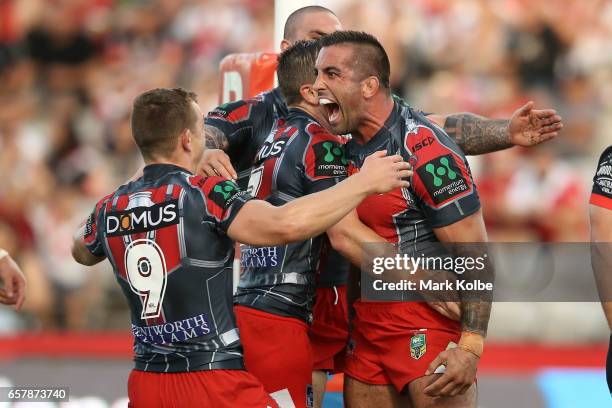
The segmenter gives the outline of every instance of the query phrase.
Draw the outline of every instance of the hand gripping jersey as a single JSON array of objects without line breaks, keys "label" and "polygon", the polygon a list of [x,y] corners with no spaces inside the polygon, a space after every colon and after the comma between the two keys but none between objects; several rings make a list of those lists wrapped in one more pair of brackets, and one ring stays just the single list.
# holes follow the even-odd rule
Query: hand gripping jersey
[{"label": "hand gripping jersey", "polygon": [[143,177],[122,187],[98,202],[86,225],[85,243],[92,254],[107,257],[113,267],[116,279],[129,303],[134,339],[135,366],[138,370],[158,372],[180,372],[217,369],[243,369],[241,347],[232,309],[232,266],[234,247],[226,232],[235,217],[251,196],[239,190],[233,182],[219,177],[202,178],[176,166],[163,164],[145,166]]},{"label": "hand gripping jersey", "polygon": [[[342,139],[327,132],[307,114],[301,110],[291,108],[284,124],[270,134],[257,153],[249,183],[249,190],[255,196],[278,206],[305,195],[323,190],[341,181],[347,174],[347,163]],[[241,249],[241,264],[243,270],[235,299],[237,304],[288,317],[295,317],[310,322],[314,290],[314,275],[317,268],[322,236],[310,240],[272,247],[254,247],[243,245]]]},{"label": "hand gripping jersey", "polygon": [[398,189],[382,195],[372,195],[365,199],[357,209],[361,220],[389,242],[398,243],[401,251],[409,250],[411,244],[418,242],[438,241],[432,229],[452,224],[476,212],[480,207],[478,195],[465,156],[450,137],[440,128],[431,122],[421,113],[402,103],[395,101],[393,110],[382,129],[365,145],[360,145],[353,139],[347,143],[347,155],[352,165],[351,172],[358,171],[366,157],[377,151],[386,149],[389,154],[399,154],[412,165],[414,173],[409,188]]},{"label": "hand gripping jersey", "polygon": [[589,203],[595,205],[612,210],[612,146],[608,146],[601,156],[599,160],[596,173],[593,179],[593,188]]}]

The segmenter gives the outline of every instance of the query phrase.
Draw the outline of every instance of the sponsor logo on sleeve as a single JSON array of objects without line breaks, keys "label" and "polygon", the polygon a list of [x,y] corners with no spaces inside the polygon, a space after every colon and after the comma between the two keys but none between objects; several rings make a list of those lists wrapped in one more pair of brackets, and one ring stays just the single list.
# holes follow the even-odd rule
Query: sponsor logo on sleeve
[{"label": "sponsor logo on sleeve", "polygon": [[347,172],[348,160],[346,159],[344,146],[337,142],[329,141],[323,141],[312,146],[315,154],[315,168],[314,170],[315,176],[325,176],[330,177],[343,176],[347,176]]},{"label": "sponsor logo on sleeve", "polygon": [[241,196],[246,194],[246,191],[241,191],[237,185],[233,182],[229,180],[223,180],[214,185],[214,187],[209,191],[208,198],[220,207],[226,209],[230,207],[235,200]]},{"label": "sponsor logo on sleeve", "polygon": [[607,195],[612,195],[612,159],[607,161],[603,161],[600,165],[595,176],[595,182],[600,189]]},{"label": "sponsor logo on sleeve", "polygon": [[106,222],[106,232],[107,236],[117,236],[144,232],[165,227],[179,223],[178,200],[172,200],[166,202],[148,207],[137,207],[124,211],[107,213]]},{"label": "sponsor logo on sleeve", "polygon": [[460,194],[469,190],[469,186],[454,158],[450,153],[436,158],[422,165],[416,169],[418,175],[429,192],[432,199],[435,204],[440,204]]},{"label": "sponsor logo on sleeve", "polygon": [[93,232],[94,216],[95,218],[94,213],[91,213],[87,219],[85,226],[84,235],[85,238],[90,237]]}]

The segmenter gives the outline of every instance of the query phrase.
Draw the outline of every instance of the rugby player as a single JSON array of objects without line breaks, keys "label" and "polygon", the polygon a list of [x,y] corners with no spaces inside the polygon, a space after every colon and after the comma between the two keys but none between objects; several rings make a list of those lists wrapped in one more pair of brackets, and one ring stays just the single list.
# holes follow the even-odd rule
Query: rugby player
[{"label": "rugby player", "polygon": [[[612,145],[607,147],[600,157],[595,175],[593,179],[593,187],[590,199],[590,214],[592,253],[592,264],[601,298],[604,312],[611,332],[612,333],[612,277],[609,273],[612,269],[612,253],[611,249],[612,237]],[[606,364],[606,377],[609,389],[612,395],[612,334],[611,335]]]},{"label": "rugby player", "polygon": [[130,307],[134,338],[135,368],[130,375],[128,383],[130,406],[141,407],[196,406],[207,407],[271,407],[276,405],[253,375],[244,370],[240,339],[232,310],[232,281],[233,239],[254,245],[273,245],[302,240],[318,235],[341,219],[369,194],[409,185],[401,179],[410,175],[409,166],[397,156],[386,158],[383,151],[367,164],[362,180],[346,180],[329,189],[278,207],[252,197],[229,180],[221,177],[203,177],[193,175],[204,150],[203,116],[194,94],[180,89],[155,89],[138,96],[134,102],[131,122],[133,135],[146,164],[141,177],[124,185],[99,201],[88,218],[75,234],[72,253],[75,260],[83,265],[92,265],[108,258]]},{"label": "rugby player", "polygon": [[[271,247],[255,247],[243,245],[241,251],[241,264],[243,271],[235,298],[235,311],[243,342],[246,368],[262,382],[267,391],[277,396],[280,391],[297,407],[312,406],[311,379],[313,360],[307,326],[312,322],[312,307],[316,272],[323,235],[306,241]],[[314,63],[320,47],[316,41],[298,41],[280,55],[278,67],[279,86],[289,109],[286,119],[259,151],[255,160],[250,183],[254,195],[275,205],[281,205],[302,196],[329,188],[347,177],[347,163],[344,153],[344,139],[331,133],[321,124],[326,123],[326,114],[314,90]],[[328,230],[332,245],[355,264],[360,265],[362,260],[361,242],[387,242],[357,220],[354,212]]]},{"label": "rugby player", "polygon": [[[400,248],[417,242],[485,242],[487,238],[477,192],[463,153],[453,139],[421,113],[392,97],[389,87],[390,63],[384,49],[374,37],[366,33],[350,31],[338,31],[320,39],[322,48],[316,61],[317,79],[315,85],[321,102],[326,107],[330,126],[335,134],[351,134],[352,138],[346,145],[348,160],[357,173],[365,158],[381,149],[399,153],[415,166],[411,187],[368,198],[357,209],[360,219],[375,231]],[[355,315],[345,370],[345,401],[349,407],[391,407],[396,406],[433,407],[475,407],[477,396],[475,378],[478,360],[483,349],[490,311],[490,302],[461,302],[461,322],[446,318],[422,302],[364,302],[357,300],[353,305]],[[441,365],[446,366],[444,374],[432,374]]]},{"label": "rugby player", "polygon": [[19,311],[25,300],[26,279],[19,267],[6,250],[0,248],[0,303],[8,305],[14,305],[16,311]]},{"label": "rugby player", "polygon": [[[287,108],[278,87],[249,99],[225,104],[210,112],[206,119],[207,131],[207,150],[200,165],[200,172],[209,175],[221,175],[238,180],[238,184],[243,188],[247,188],[255,156],[268,137],[280,124],[287,114]],[[327,377],[326,372],[339,372],[341,368],[348,331],[346,297],[346,280],[349,264],[336,251],[326,251],[319,265],[313,323],[311,327],[311,343],[313,348],[314,362],[313,382],[315,393],[315,406],[320,406]],[[561,126],[561,119],[552,109],[536,110],[530,101],[515,112],[510,120],[492,120],[469,113],[459,113],[446,116],[430,115],[430,119],[442,126],[466,154],[482,154],[514,146],[533,146],[556,136]],[[318,6],[309,6],[297,10],[288,17],[284,30],[284,38],[280,45],[282,51],[298,40],[317,38],[342,28],[339,20],[331,10]],[[219,149],[225,150],[229,156]]]}]

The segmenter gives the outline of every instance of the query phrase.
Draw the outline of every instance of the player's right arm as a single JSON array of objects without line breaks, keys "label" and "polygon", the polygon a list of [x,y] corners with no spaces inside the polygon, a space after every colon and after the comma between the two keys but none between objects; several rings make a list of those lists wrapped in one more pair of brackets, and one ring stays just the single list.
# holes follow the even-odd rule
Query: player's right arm
[{"label": "player's right arm", "polygon": [[351,211],[369,194],[386,192],[399,187],[407,187],[409,183],[403,179],[412,174],[407,163],[402,161],[399,156],[384,156],[385,152],[378,152],[366,160],[361,172],[326,190],[305,196],[278,207],[273,206],[265,201],[253,200],[245,204],[228,229],[228,235],[234,240],[252,245],[274,245],[307,239],[322,233],[339,221]]}]

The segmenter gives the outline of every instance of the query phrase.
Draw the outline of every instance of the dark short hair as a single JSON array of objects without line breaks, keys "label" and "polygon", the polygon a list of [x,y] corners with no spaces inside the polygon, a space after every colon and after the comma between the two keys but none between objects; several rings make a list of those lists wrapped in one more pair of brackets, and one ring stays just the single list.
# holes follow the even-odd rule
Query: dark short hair
[{"label": "dark short hair", "polygon": [[356,60],[354,66],[357,71],[361,70],[364,78],[368,76],[373,75],[377,77],[384,88],[390,89],[390,65],[388,56],[385,50],[378,40],[372,35],[364,32],[348,31],[337,31],[319,39],[322,48],[334,45],[349,44],[357,46],[359,49],[354,51],[354,56]]},{"label": "dark short hair", "polygon": [[308,13],[315,12],[326,12],[336,16],[334,12],[324,7],[320,6],[312,5],[314,6],[307,6],[296,10],[289,15],[287,19],[284,27],[283,38],[292,41],[292,42],[298,40],[295,33],[296,33],[301,17]]},{"label": "dark short hair", "polygon": [[311,40],[307,41],[298,41],[284,51],[279,57],[277,71],[279,86],[287,105],[292,105],[301,101],[300,87],[305,84],[314,84],[316,79],[315,64],[320,47],[318,40]]},{"label": "dark short hair", "polygon": [[132,133],[135,141],[142,153],[143,157],[147,158],[157,155],[168,156],[174,148],[179,134],[186,129],[195,130],[194,126],[198,119],[193,110],[191,102],[197,102],[196,94],[180,88],[169,89],[165,88],[156,88],[143,93],[134,100],[131,121]]}]

